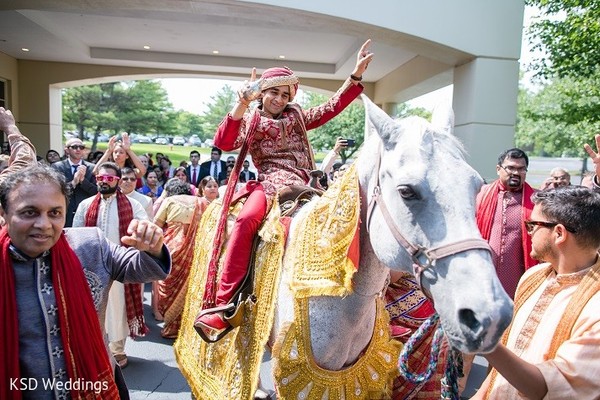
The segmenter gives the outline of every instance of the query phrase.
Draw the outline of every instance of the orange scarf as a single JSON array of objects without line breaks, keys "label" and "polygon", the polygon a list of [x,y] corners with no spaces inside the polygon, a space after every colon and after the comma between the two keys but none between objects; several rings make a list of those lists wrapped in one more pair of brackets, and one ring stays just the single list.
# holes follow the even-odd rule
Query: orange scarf
[{"label": "orange scarf", "polygon": [[[142,288],[142,284],[128,283],[124,285],[127,320],[131,337],[143,336],[150,330],[145,323],[143,308]],[[130,223],[133,218],[133,210],[128,198],[120,190],[116,190],[116,195],[119,224],[119,237],[127,236],[127,230]],[[85,226],[92,227],[97,226],[97,222],[102,194],[98,193],[90,205],[85,217]]]},{"label": "orange scarf", "polygon": [[[477,208],[477,224],[482,236],[484,240],[489,240],[497,204],[498,194],[501,189],[504,189],[499,180],[496,181],[484,188],[484,192],[481,197],[481,201]],[[525,227],[524,222],[521,225],[521,234],[524,257],[524,265],[526,270],[539,263],[530,256],[531,250],[531,241]],[[525,182],[523,183],[522,206],[522,221],[529,219],[533,208],[533,204],[531,197],[535,191],[530,185]]]},{"label": "orange scarf", "polygon": [[[88,382],[102,382],[100,394],[85,386],[80,390],[71,390],[72,399],[119,399],[118,390],[114,381],[113,372],[103,338],[97,312],[94,306],[90,289],[79,260],[63,234],[50,251],[53,287],[55,292],[61,336],[68,375],[71,381],[82,380]],[[2,339],[0,346],[0,399],[21,399],[21,392],[10,391],[10,379],[20,378],[19,353],[19,336],[13,264],[9,249],[10,239],[6,227],[0,231],[0,309],[4,316]]]}]

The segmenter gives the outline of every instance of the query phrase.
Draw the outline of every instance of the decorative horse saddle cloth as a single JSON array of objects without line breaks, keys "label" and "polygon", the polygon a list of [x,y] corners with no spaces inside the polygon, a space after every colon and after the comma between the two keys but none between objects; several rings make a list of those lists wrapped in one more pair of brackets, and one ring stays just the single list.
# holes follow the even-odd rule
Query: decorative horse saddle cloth
[{"label": "decorative horse saddle cloth", "polygon": [[[229,331],[239,326],[243,323],[245,310],[251,309],[257,300],[255,294],[253,293],[256,256],[260,238],[258,235],[253,238],[252,254],[246,274],[241,284],[235,292],[231,299],[225,306],[217,307],[211,310],[219,310],[224,312],[224,318],[231,325],[220,334],[214,338],[207,337],[200,328],[197,330],[200,336],[207,342],[216,342],[226,335]],[[294,214],[304,205],[314,198],[322,195],[323,191],[308,186],[298,185],[291,185],[282,189],[277,196],[281,214],[280,220],[285,229],[284,234],[287,237],[290,224]],[[243,203],[246,197],[242,196],[235,201]],[[240,210],[234,207],[234,214]]]}]

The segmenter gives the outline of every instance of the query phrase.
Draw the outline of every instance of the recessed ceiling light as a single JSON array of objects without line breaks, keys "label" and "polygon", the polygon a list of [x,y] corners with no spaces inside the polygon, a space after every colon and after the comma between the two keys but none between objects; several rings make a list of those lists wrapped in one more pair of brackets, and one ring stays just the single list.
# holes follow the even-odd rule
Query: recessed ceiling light
[{"label": "recessed ceiling light", "polygon": [[279,55],[279,57],[277,58],[281,59],[285,59],[285,55]]},{"label": "recessed ceiling light", "polygon": [[21,50],[24,52],[28,52],[31,50],[28,48],[22,48]]},{"label": "recessed ceiling light", "polygon": [[213,50],[212,53],[215,54],[219,54],[219,50]]},{"label": "recessed ceiling light", "polygon": [[149,45],[145,45],[144,44],[143,49],[148,50],[150,49],[150,46]]}]

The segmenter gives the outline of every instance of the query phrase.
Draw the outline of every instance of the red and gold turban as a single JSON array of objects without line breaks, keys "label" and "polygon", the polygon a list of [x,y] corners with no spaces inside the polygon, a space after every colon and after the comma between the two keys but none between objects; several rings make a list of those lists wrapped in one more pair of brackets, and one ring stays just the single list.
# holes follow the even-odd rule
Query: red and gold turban
[{"label": "red and gold turban", "polygon": [[286,85],[290,86],[290,101],[292,101],[296,94],[298,88],[298,84],[299,80],[292,70],[286,67],[273,67],[265,70],[261,76],[262,83],[261,84],[261,90],[265,90],[274,87]]}]

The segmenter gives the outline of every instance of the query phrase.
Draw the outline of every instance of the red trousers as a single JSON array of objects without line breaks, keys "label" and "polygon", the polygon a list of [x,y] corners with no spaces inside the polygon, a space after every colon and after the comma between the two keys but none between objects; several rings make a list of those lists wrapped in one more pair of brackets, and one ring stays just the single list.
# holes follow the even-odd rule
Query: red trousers
[{"label": "red trousers", "polygon": [[217,292],[215,305],[220,306],[224,305],[231,299],[246,275],[250,261],[252,248],[253,240],[267,212],[267,202],[262,185],[257,185],[247,198],[234,224],[227,247],[221,278]]}]

